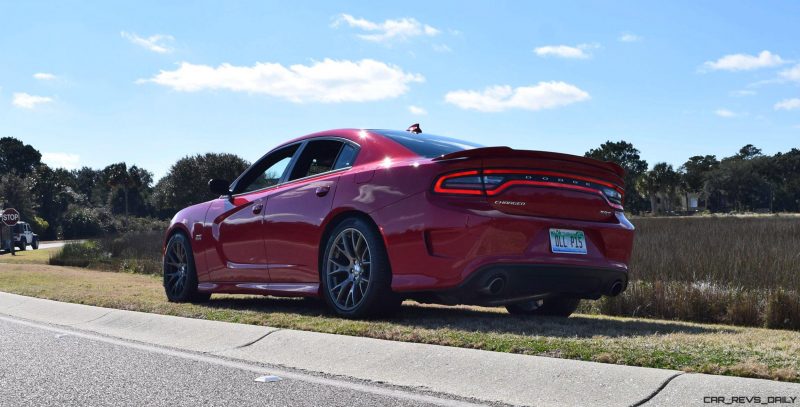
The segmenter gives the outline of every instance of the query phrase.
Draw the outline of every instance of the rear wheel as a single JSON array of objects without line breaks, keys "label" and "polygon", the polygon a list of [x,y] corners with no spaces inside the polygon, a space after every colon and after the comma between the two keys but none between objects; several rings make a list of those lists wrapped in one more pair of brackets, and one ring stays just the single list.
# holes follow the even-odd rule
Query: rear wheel
[{"label": "rear wheel", "polygon": [[360,318],[395,312],[403,300],[391,290],[391,272],[387,254],[379,233],[371,224],[360,218],[349,218],[338,224],[328,239],[320,268],[321,272],[322,293],[327,304],[340,316],[351,318]]},{"label": "rear wheel", "polygon": [[506,308],[510,314],[521,315],[548,316],[567,317],[577,310],[580,302],[580,298],[557,296],[548,298],[523,302],[507,305]]},{"label": "rear wheel", "polygon": [[184,235],[180,233],[176,233],[168,241],[163,260],[163,268],[164,286],[167,297],[170,302],[201,302],[210,300],[211,294],[198,292],[198,282],[193,255],[189,242]]}]

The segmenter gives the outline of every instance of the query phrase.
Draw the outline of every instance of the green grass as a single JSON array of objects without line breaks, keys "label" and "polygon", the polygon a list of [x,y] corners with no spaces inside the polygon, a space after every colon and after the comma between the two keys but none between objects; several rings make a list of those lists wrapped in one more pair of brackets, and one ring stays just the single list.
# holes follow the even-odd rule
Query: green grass
[{"label": "green grass", "polygon": [[21,264],[25,263],[30,264],[48,264],[50,258],[61,250],[60,248],[56,248],[33,250],[29,248],[25,251],[17,251],[13,257],[10,253],[3,252],[0,256],[0,263]]},{"label": "green grass", "polygon": [[592,315],[576,315],[568,319],[515,317],[498,308],[430,306],[407,302],[396,317],[384,320],[364,321],[347,320],[336,317],[315,301],[266,297],[215,295],[208,304],[178,304],[166,302],[158,276],[124,273],[113,273],[74,268],[42,265],[0,264],[0,290],[13,293],[69,302],[187,317],[413,342],[630,365],[783,380],[800,382],[800,332]]}]

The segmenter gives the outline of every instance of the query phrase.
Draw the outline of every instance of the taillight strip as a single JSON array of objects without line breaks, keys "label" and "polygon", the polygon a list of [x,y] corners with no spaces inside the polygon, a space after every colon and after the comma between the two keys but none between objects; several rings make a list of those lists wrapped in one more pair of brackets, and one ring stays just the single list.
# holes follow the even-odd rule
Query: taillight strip
[{"label": "taillight strip", "polygon": [[552,182],[525,180],[514,180],[503,183],[496,189],[486,191],[488,196],[493,196],[497,195],[510,187],[518,185],[525,185],[549,187],[556,188],[578,190],[578,191],[592,193],[601,196],[613,209],[623,210],[622,206],[609,201],[607,197],[603,193],[603,192],[596,189],[575,185]]},{"label": "taillight strip", "polygon": [[608,182],[594,178],[577,175],[573,174],[539,170],[502,169],[486,169],[483,174],[523,174],[540,175],[560,177],[580,180],[606,186],[616,190],[622,194],[624,190],[618,186]]},{"label": "taillight strip", "polygon": [[535,186],[574,190],[599,195],[611,207],[618,210],[623,210],[622,206],[611,202],[603,192],[597,189],[579,185],[569,184],[561,182],[556,182],[529,180],[509,180],[504,182],[493,189],[486,190],[485,187],[478,189],[445,188],[443,185],[447,180],[465,176],[473,176],[491,174],[525,174],[545,176],[561,177],[569,179],[576,179],[613,188],[621,193],[624,193],[620,187],[604,181],[588,177],[578,176],[570,174],[548,171],[505,169],[489,169],[482,172],[477,170],[460,171],[444,175],[438,178],[434,186],[434,192],[445,194],[470,195],[482,195],[495,196],[511,187],[521,185]]}]

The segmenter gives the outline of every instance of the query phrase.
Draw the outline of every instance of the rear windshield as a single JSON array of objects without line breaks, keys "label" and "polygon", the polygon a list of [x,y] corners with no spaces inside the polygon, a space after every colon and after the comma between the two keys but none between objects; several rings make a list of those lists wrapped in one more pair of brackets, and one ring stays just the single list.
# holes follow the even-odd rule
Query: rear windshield
[{"label": "rear windshield", "polygon": [[426,158],[432,158],[459,151],[483,147],[482,145],[457,139],[446,137],[422,133],[418,134],[402,131],[382,130],[373,130],[374,132],[385,136],[409,149],[416,154]]}]

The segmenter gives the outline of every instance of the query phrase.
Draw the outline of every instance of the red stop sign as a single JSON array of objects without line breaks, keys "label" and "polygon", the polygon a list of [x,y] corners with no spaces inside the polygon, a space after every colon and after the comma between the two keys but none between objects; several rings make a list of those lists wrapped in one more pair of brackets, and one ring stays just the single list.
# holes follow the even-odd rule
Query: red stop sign
[{"label": "red stop sign", "polygon": [[20,220],[20,216],[19,212],[15,209],[11,208],[8,208],[3,211],[1,216],[2,218],[2,223],[10,227],[16,225]]}]

